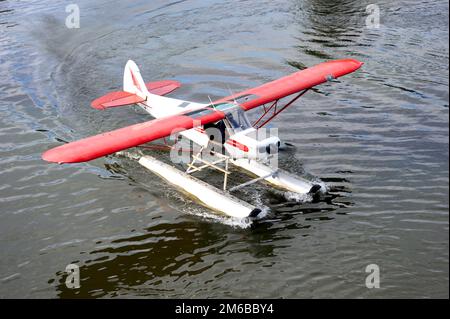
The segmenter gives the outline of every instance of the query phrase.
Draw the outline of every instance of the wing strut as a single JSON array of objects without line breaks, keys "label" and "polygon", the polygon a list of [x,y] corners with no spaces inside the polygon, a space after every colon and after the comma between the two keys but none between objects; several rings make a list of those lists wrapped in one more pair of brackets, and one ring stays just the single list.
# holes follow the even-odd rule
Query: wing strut
[{"label": "wing strut", "polygon": [[[278,109],[278,103],[280,99],[275,100],[267,109],[265,105],[264,106],[264,112],[261,116],[253,125],[254,127],[258,129],[266,125],[267,124],[280,113],[283,111],[308,91],[309,91],[309,88],[302,91],[297,95],[290,101],[285,105]],[[267,115],[271,112],[272,110],[272,115]],[[268,116],[268,118],[264,120],[267,116]],[[259,122],[264,121],[261,123]]]}]

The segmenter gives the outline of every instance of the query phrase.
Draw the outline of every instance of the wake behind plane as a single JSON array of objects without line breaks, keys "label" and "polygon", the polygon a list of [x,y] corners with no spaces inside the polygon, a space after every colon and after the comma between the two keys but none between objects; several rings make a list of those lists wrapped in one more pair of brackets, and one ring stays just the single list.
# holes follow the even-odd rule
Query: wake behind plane
[{"label": "wake behind plane", "polygon": [[[145,83],[136,64],[129,59],[125,67],[123,81],[123,90],[109,93],[91,102],[93,108],[100,110],[129,105],[137,105],[155,118],[155,119],[86,138],[59,146],[43,153],[42,158],[46,161],[60,164],[86,162],[108,155],[134,148],[150,142],[177,134],[190,141],[196,146],[190,154],[190,161],[184,171],[148,155],[137,152],[133,157],[142,165],[165,180],[197,198],[204,205],[215,211],[237,218],[256,218],[262,210],[230,194],[241,188],[263,180],[277,188],[302,195],[326,191],[324,185],[307,180],[270,165],[270,159],[277,155],[281,143],[278,137],[260,133],[263,127],[313,87],[353,72],[360,68],[363,63],[354,59],[341,59],[322,63],[257,87],[249,89],[209,103],[200,103],[171,98],[165,96],[181,86],[180,82],[168,80]],[[206,169],[212,169],[223,173],[223,187],[220,189],[192,175]],[[240,185],[228,187],[228,177],[232,172],[230,164],[256,177]],[[257,121],[251,124],[245,112],[260,107],[263,112]],[[220,132],[221,137],[211,138],[210,129]]]}]

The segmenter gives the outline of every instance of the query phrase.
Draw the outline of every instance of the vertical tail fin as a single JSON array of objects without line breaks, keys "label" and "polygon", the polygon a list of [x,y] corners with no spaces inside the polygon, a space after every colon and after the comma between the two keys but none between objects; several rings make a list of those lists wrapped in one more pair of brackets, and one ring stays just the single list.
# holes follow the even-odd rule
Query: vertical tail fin
[{"label": "vertical tail fin", "polygon": [[123,90],[130,93],[135,94],[144,99],[146,99],[149,93],[145,84],[142,77],[138,67],[133,60],[128,60],[127,64],[126,64],[124,72],[123,85]]}]

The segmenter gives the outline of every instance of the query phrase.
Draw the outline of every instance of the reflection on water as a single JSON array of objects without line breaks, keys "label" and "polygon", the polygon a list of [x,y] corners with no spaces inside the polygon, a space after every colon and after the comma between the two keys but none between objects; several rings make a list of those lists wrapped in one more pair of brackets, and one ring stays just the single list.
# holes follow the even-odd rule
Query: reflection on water
[{"label": "reflection on water", "polygon": [[[0,297],[237,297],[351,297],[448,297],[448,3],[444,1],[379,1],[381,21],[380,29],[365,29],[366,6],[370,1],[336,1],[314,0],[228,2],[224,1],[135,1],[131,3],[117,1],[78,1],[82,15],[81,29],[69,30],[64,27],[65,11],[60,2],[40,1],[14,2],[0,1],[0,179],[0,249]],[[136,60],[146,81],[174,79],[184,83],[174,97],[202,102],[266,82],[324,60],[350,57],[366,62],[361,70],[338,81],[318,86],[275,119],[282,140],[292,146],[280,155],[280,167],[307,178],[319,178],[329,186],[329,194],[300,203],[289,194],[260,184],[242,189],[238,196],[271,209],[265,218],[250,225],[218,218],[130,160],[114,157],[73,165],[49,165],[41,161],[40,154],[51,147],[86,136],[143,121],[149,118],[127,107],[100,112],[88,107],[91,99],[121,87],[122,67],[129,58]],[[376,262],[381,268],[381,288],[369,290],[364,286],[366,265]],[[70,262],[80,265],[81,288],[75,291],[65,287],[65,268]],[[207,178],[216,183],[220,177],[211,173]],[[233,182],[239,183],[245,176],[237,175]]]},{"label": "reflection on water", "polygon": [[[200,275],[205,285],[230,272],[241,272],[242,264],[225,262],[233,255],[237,254],[242,263],[249,266],[261,264],[266,259],[278,258],[278,250],[283,248],[292,236],[283,232],[278,224],[283,223],[285,229],[294,230],[301,236],[309,236],[307,231],[311,226],[311,222],[331,220],[330,213],[333,208],[319,203],[311,204],[307,207],[290,203],[272,206],[276,213],[271,217],[254,223],[250,231],[234,228],[228,228],[218,224],[193,218],[189,221],[183,221],[171,223],[159,223],[138,233],[133,232],[127,237],[106,241],[97,241],[95,250],[88,252],[81,252],[82,263],[80,269],[81,278],[80,289],[70,289],[65,286],[66,272],[57,272],[56,279],[50,279],[49,284],[56,284],[58,296],[63,298],[94,297],[115,297],[131,293],[136,296],[174,297],[193,296],[198,292],[188,290],[193,280]],[[302,224],[295,220],[295,214],[308,214]],[[221,268],[224,263],[229,266],[225,269]],[[219,297],[221,292],[217,291]]]},{"label": "reflection on water", "polygon": [[[270,209],[269,215],[252,223],[249,229],[240,228],[238,223],[231,227],[208,218],[202,221],[197,214],[170,223],[160,222],[137,233],[133,230],[128,236],[107,240],[96,241],[94,250],[80,253],[83,260],[80,269],[81,276],[80,289],[67,288],[65,282],[68,273],[58,271],[55,278],[49,280],[50,285],[55,285],[60,298],[110,297],[127,296],[130,292],[133,296],[174,297],[195,297],[197,293],[202,295],[202,290],[190,290],[193,281],[200,277],[205,285],[218,279],[227,273],[241,273],[243,265],[251,266],[260,264],[264,261],[279,257],[277,250],[288,247],[288,241],[296,236],[307,237],[313,222],[333,221],[333,213],[345,215],[345,211],[335,212],[339,208],[353,206],[345,194],[350,192],[340,185],[349,182],[344,179],[335,179],[326,181],[334,185],[327,194],[315,198],[307,204],[296,201],[287,201],[281,191],[260,188],[251,192],[262,191]],[[125,169],[116,164],[107,166],[109,170],[118,173]],[[188,207],[180,209],[186,213],[192,212],[191,202]],[[301,222],[296,218],[299,214],[305,216]],[[181,200],[180,196],[175,198],[168,195],[170,200]],[[271,261],[263,267],[270,267],[275,263]],[[222,292],[219,288],[215,293],[220,297]],[[235,255],[229,263],[230,255]],[[227,264],[226,270],[221,264]],[[237,263],[236,258],[243,261]],[[158,194],[160,198],[165,194]],[[139,183],[138,179],[132,182]]]},{"label": "reflection on water", "polygon": [[[122,287],[126,290],[144,290],[146,295],[158,295],[163,292],[176,295],[178,293],[172,289],[167,289],[163,284],[168,278],[175,282],[179,281],[185,284],[189,277],[199,274],[220,263],[220,259],[210,262],[204,262],[203,257],[220,251],[224,244],[225,236],[216,232],[206,223],[202,223],[202,228],[187,222],[171,224],[161,223],[147,229],[142,233],[125,238],[117,239],[105,244],[99,243],[97,249],[89,253],[89,258],[81,268],[80,272],[83,276],[81,282],[81,289],[75,291],[65,288],[64,279],[60,279],[58,287],[60,297],[89,296],[115,296],[120,295]],[[147,288],[143,287],[144,283]]]}]

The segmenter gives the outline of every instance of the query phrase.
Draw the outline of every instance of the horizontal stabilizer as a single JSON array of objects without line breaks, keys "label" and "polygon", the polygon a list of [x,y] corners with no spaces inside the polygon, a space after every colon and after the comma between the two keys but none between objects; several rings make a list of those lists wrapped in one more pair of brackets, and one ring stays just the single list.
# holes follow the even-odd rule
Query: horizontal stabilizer
[{"label": "horizontal stabilizer", "polygon": [[[103,110],[109,108],[130,105],[143,102],[146,100],[137,95],[132,93],[121,91],[117,91],[115,92],[111,92],[101,97],[94,100],[91,104],[92,107],[99,110]],[[167,80],[159,81],[146,83],[146,86],[149,92],[153,94],[162,96],[168,94],[181,86],[181,83],[177,81]]]},{"label": "horizontal stabilizer", "polygon": [[181,87],[181,83],[177,81],[169,80],[165,80],[161,81],[151,82],[145,84],[149,92],[153,94],[163,96],[168,94],[180,87]]},{"label": "horizontal stabilizer", "polygon": [[91,106],[96,109],[103,110],[109,108],[122,106],[134,104],[139,103],[146,100],[134,94],[122,91],[118,91],[116,92],[111,92],[103,96],[92,101]]}]

